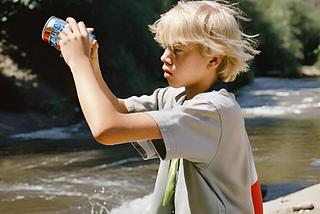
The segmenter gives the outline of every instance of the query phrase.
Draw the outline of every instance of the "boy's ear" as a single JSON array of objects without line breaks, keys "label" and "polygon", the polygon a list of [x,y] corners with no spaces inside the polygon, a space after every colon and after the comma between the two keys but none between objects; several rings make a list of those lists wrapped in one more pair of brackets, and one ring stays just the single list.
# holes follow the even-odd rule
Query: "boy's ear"
[{"label": "boy's ear", "polygon": [[223,58],[223,56],[218,56],[220,57],[212,57],[209,62],[207,66],[208,69],[216,69],[219,65],[221,62]]}]

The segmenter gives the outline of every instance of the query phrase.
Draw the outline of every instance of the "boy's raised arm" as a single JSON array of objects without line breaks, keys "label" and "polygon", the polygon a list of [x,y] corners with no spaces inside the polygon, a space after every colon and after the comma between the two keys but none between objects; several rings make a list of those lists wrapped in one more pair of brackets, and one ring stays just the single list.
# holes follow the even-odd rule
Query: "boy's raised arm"
[{"label": "boy's raised arm", "polygon": [[101,72],[99,61],[98,50],[99,46],[97,41],[96,40],[92,42],[91,50],[90,61],[92,65],[95,75],[100,86],[104,93],[110,100],[116,109],[121,113],[128,113],[128,112],[123,100],[116,97],[109,88],[104,79]]},{"label": "boy's raised arm", "polygon": [[90,44],[86,27],[83,22],[78,23],[72,18],[68,18],[67,21],[70,25],[64,31],[60,36],[61,38],[60,44],[63,57],[70,68],[74,79],[78,97],[84,115],[94,137],[101,143],[109,145],[133,141],[151,139],[157,139],[162,137],[157,124],[152,117],[147,114],[143,113],[123,114],[123,100],[117,103],[117,99],[108,88],[102,78],[101,73],[95,74],[93,67],[90,61],[91,44]]}]

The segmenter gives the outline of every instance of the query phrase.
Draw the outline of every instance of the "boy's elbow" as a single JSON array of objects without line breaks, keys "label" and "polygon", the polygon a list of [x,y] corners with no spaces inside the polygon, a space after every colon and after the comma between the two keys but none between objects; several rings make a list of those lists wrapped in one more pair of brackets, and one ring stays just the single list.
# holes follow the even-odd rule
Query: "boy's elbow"
[{"label": "boy's elbow", "polygon": [[111,133],[110,133],[111,131],[107,129],[95,128],[91,128],[91,132],[95,140],[100,143],[106,145],[113,145],[117,144],[112,137]]},{"label": "boy's elbow", "polygon": [[102,144],[107,145],[113,145],[121,143],[121,138],[122,134],[121,130],[121,126],[119,126],[119,121],[121,121],[119,117],[122,114],[116,114],[111,117],[110,115],[108,119],[101,117],[96,118],[88,123],[92,134],[96,141],[97,141]]}]

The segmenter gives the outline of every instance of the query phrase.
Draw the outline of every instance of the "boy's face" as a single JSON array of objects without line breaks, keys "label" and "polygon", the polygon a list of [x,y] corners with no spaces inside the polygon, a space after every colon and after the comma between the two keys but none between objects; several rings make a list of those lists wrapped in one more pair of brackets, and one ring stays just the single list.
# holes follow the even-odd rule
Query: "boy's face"
[{"label": "boy's face", "polygon": [[164,71],[164,76],[167,80],[170,86],[177,88],[180,87],[186,87],[186,90],[191,89],[198,93],[201,93],[208,89],[213,83],[216,78],[216,73],[209,69],[208,70],[208,66],[213,57],[202,56],[197,45],[193,43],[189,43],[186,45],[182,44],[174,47],[173,54],[167,47],[164,51],[163,55],[161,56],[161,60],[164,63],[162,68]]}]

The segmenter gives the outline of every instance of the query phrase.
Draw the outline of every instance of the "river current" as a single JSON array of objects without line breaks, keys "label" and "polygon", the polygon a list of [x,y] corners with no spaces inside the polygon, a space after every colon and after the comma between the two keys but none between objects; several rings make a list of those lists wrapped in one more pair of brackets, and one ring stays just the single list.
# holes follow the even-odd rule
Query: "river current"
[{"label": "river current", "polygon": [[[9,214],[139,214],[145,213],[150,203],[158,166],[159,160],[144,161],[130,144],[114,146],[104,146],[94,141],[85,122],[70,126],[14,135],[0,145],[0,213]],[[320,182],[320,80],[313,79],[295,80],[288,80],[269,78],[256,78],[254,83],[243,88],[235,94],[242,109],[254,156],[255,162],[265,201],[270,200]]]}]

